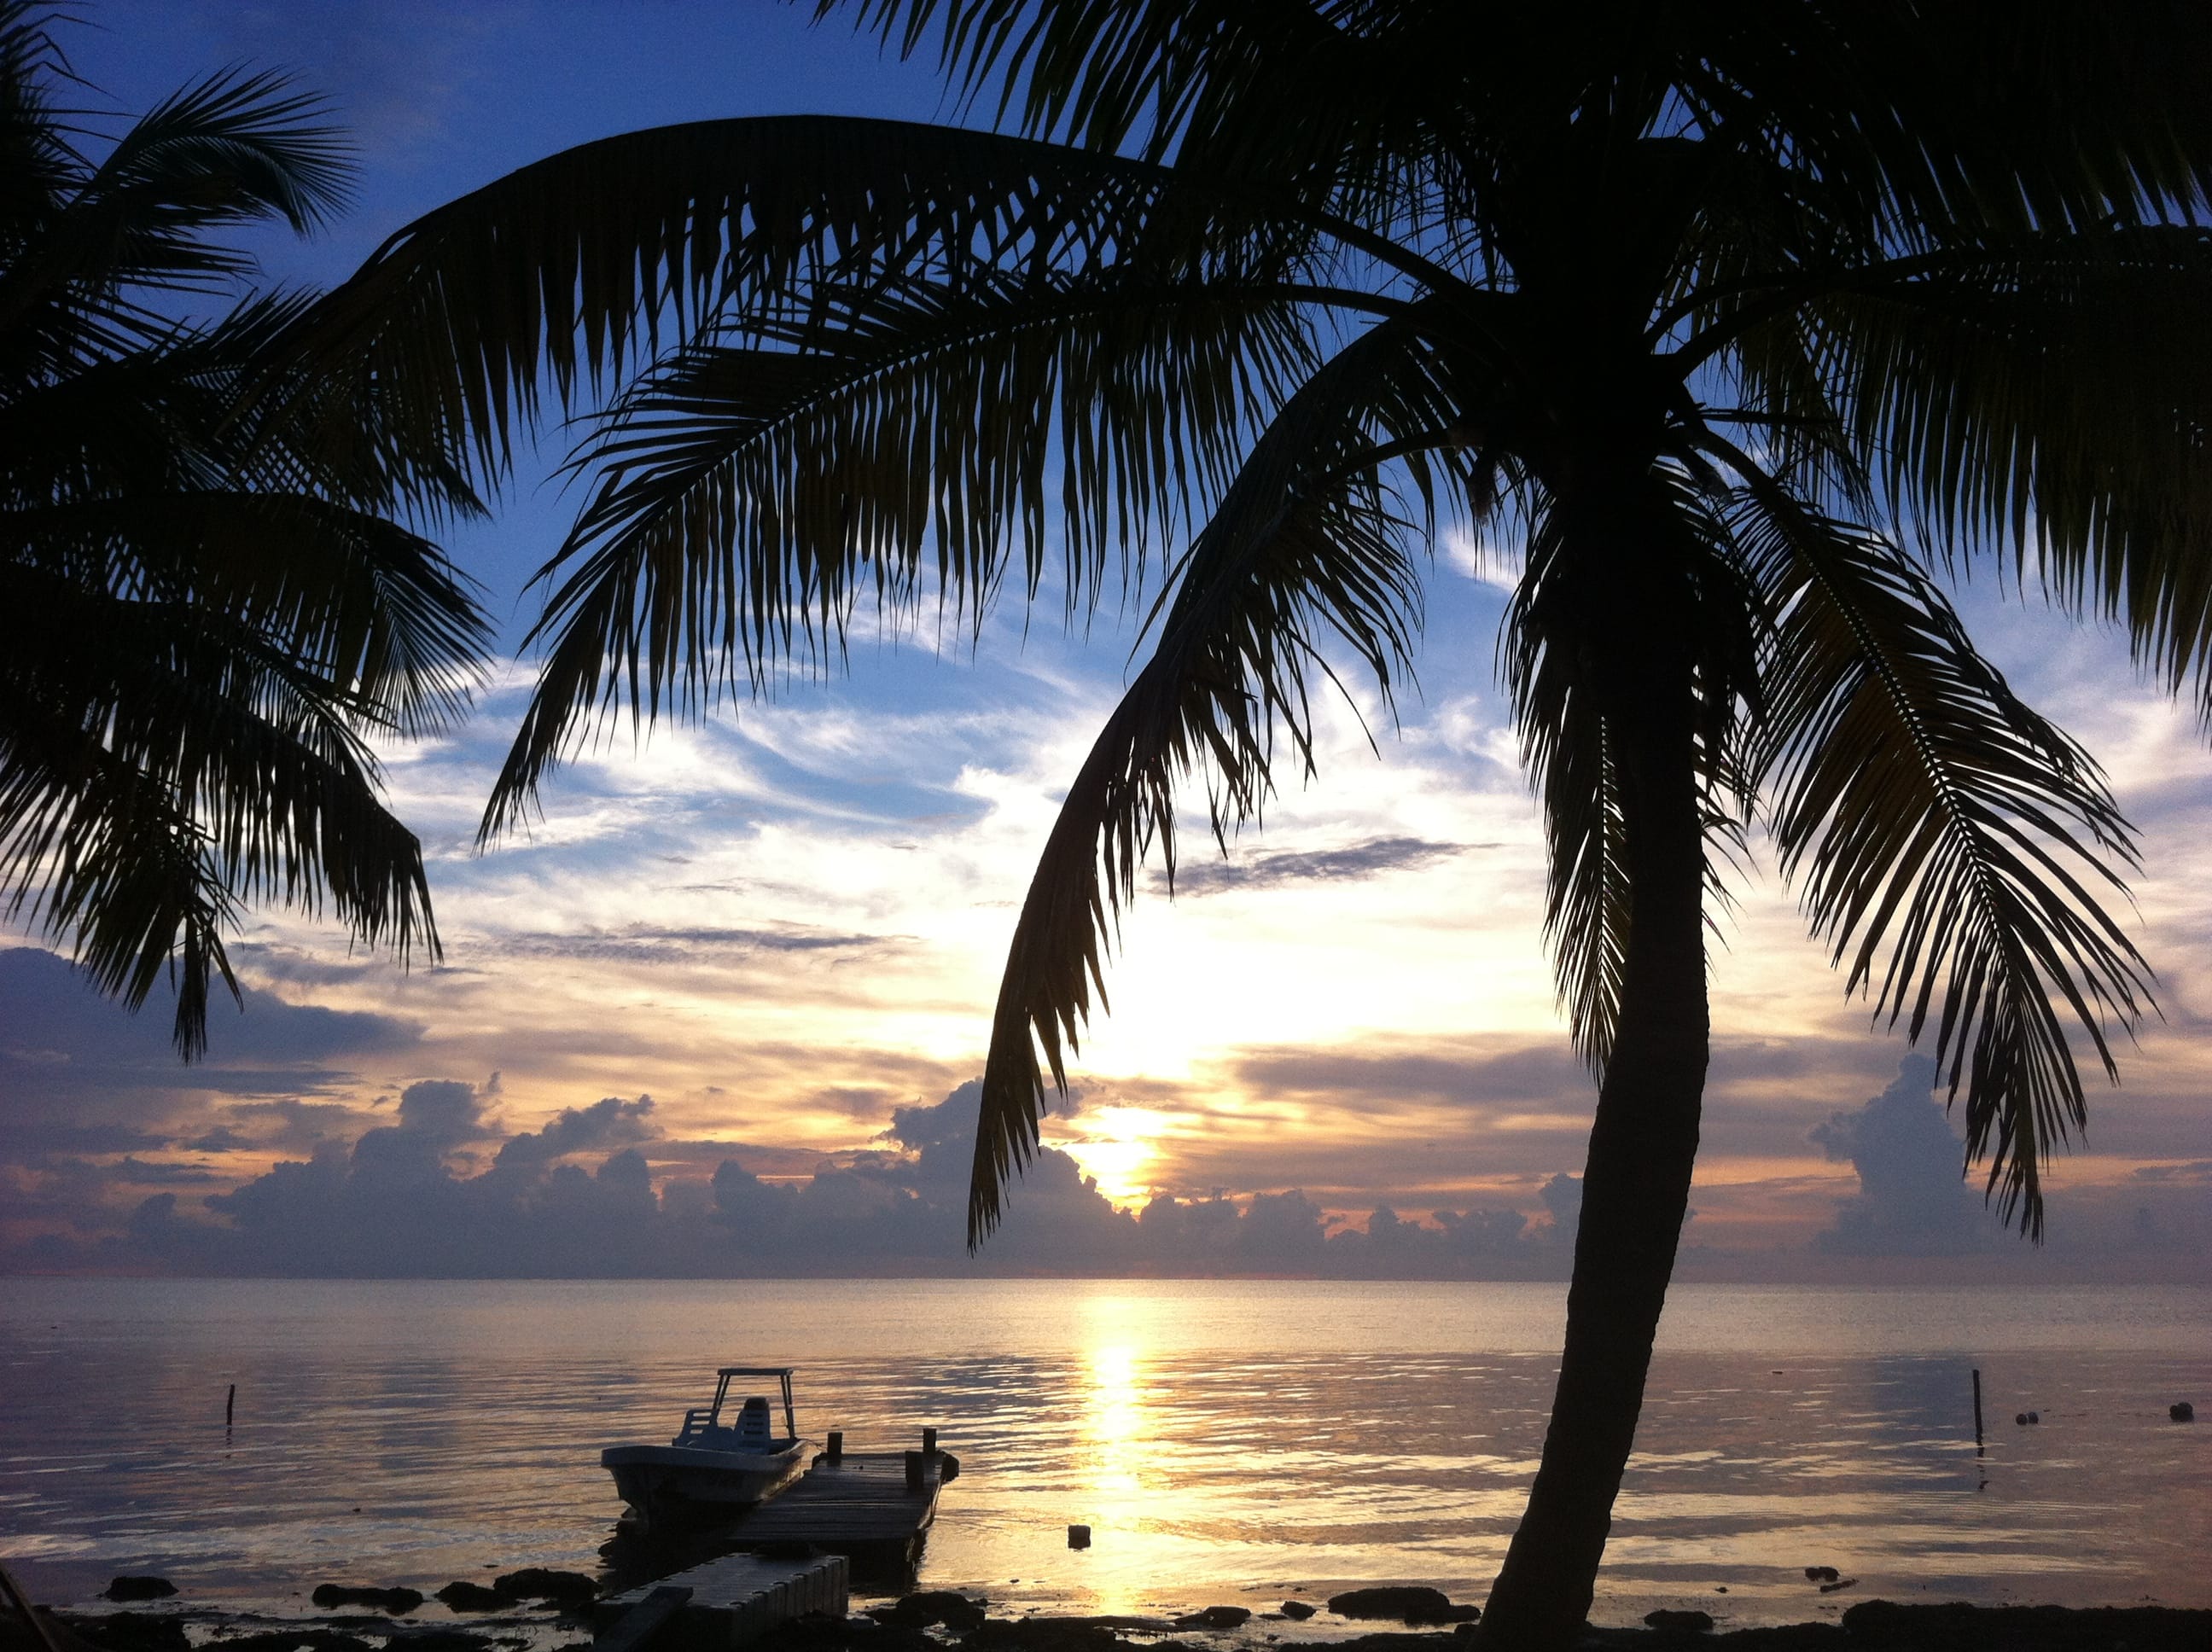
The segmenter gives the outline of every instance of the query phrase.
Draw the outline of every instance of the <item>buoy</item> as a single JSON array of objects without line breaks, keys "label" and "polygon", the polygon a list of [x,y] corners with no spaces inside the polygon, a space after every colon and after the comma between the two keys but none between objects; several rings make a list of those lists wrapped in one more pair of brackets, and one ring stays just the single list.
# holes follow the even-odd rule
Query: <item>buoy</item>
[{"label": "buoy", "polygon": [[2030,1419],[2027,1412],[2023,1412],[2016,1414],[2015,1420],[2016,1425],[2024,1426],[2027,1424]]},{"label": "buoy", "polygon": [[2039,1424],[2039,1412],[2031,1411],[2026,1414],[2027,1421],[2031,1425]]},{"label": "buoy", "polygon": [[2175,1422],[2192,1422],[2195,1418],[2193,1405],[2186,1400],[2172,1404],[2169,1408],[2169,1418]]},{"label": "buoy", "polygon": [[1085,1524],[1070,1524],[1067,1528],[1067,1546],[1070,1550],[1087,1550],[1091,1545],[1091,1527]]}]

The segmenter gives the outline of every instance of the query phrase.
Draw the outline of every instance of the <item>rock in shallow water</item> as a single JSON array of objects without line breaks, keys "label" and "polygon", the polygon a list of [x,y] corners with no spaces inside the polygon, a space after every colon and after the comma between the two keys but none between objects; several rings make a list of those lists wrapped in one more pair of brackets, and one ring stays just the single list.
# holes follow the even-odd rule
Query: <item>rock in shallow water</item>
[{"label": "rock in shallow water", "polygon": [[437,1591],[434,1597],[455,1612],[487,1612],[504,1609],[517,1604],[516,1597],[468,1580],[456,1580]]},{"label": "rock in shallow water", "polygon": [[1662,1631],[1704,1633],[1711,1631],[1716,1625],[1711,1615],[1701,1610],[1680,1610],[1661,1608],[1647,1613],[1643,1620],[1647,1626]]},{"label": "rock in shallow water", "polygon": [[1284,1617],[1295,1620],[1306,1620],[1316,1615],[1316,1608],[1308,1602],[1295,1600],[1285,1600],[1281,1604],[1280,1610]]},{"label": "rock in shallow water", "polygon": [[495,1591],[514,1600],[549,1600],[564,1607],[588,1605],[598,1597],[598,1584],[589,1576],[574,1571],[531,1566],[495,1578]]},{"label": "rock in shallow water", "polygon": [[113,1577],[103,1597],[116,1601],[134,1601],[165,1598],[175,1595],[178,1592],[175,1585],[166,1578],[149,1575],[125,1575]]},{"label": "rock in shallow water", "polygon": [[1249,1619],[1252,1614],[1248,1608],[1228,1605],[1217,1605],[1172,1619],[1173,1626],[1180,1628],[1231,1629],[1240,1626]]},{"label": "rock in shallow water", "polygon": [[959,1632],[980,1628],[985,1619],[988,1599],[967,1597],[953,1591],[921,1591],[904,1596],[890,1606],[875,1609],[867,1615],[888,1627],[921,1628],[940,1625]]},{"label": "rock in shallow water", "polygon": [[394,1615],[404,1615],[421,1605],[425,1598],[420,1591],[407,1588],[384,1588],[342,1585],[326,1582],[317,1586],[311,1597],[314,1605],[326,1609],[343,1606],[361,1606],[373,1607]]},{"label": "rock in shallow water", "polygon": [[1421,1586],[1384,1586],[1352,1590],[1328,1598],[1328,1607],[1340,1616],[1368,1619],[1395,1619],[1412,1625],[1438,1625],[1477,1621],[1480,1608],[1455,1605],[1440,1590]]}]

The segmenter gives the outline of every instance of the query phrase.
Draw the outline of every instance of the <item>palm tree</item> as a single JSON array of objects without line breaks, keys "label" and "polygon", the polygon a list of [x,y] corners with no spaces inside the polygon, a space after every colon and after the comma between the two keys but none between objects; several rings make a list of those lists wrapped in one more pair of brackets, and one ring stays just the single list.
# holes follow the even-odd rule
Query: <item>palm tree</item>
[{"label": "palm tree", "polygon": [[1475,8],[1461,0],[864,0],[861,16],[899,52],[937,50],[957,88],[996,102],[1000,130],[808,118],[735,119],[635,132],[552,156],[428,215],[393,238],[319,318],[319,366],[390,388],[399,419],[472,432],[476,461],[496,471],[546,392],[568,409],[617,384],[574,463],[595,481],[571,534],[544,567],[544,671],[483,821],[487,840],[515,823],[563,753],[604,715],[692,716],[796,659],[833,659],[856,601],[936,599],[973,624],[1008,576],[1084,611],[1104,587],[1153,591],[1146,656],[1073,782],[1017,923],[989,1043],[969,1215],[971,1243],[988,1234],[1097,996],[1115,922],[1150,854],[1173,868],[1178,791],[1202,771],[1217,838],[1255,818],[1284,762],[1311,770],[1310,691],[1356,665],[1389,700],[1404,679],[1430,534],[1441,513],[1520,524],[1528,550],[1500,655],[1552,851],[1547,928],[1574,1041],[1598,1080],[1561,1371],[1540,1469],[1485,1619],[1497,1645],[1561,1647],[1583,1621],[1627,1455],[1691,1184],[1709,1042],[1705,932],[1718,864],[1763,824],[1819,938],[1882,1021],[1930,1038],[2001,1209],[2039,1235],[2042,1166],[2085,1119],[2081,1057],[2116,1075],[2111,1041],[2148,1007],[2147,965],[2107,912],[2134,848],[2090,756],[2021,701],[1964,633],[1942,576],[1991,556],[2073,611],[2117,616],[2177,689],[2212,647],[2212,244],[2206,234],[2212,14],[2185,5],[1703,0]]},{"label": "palm tree", "polygon": [[[0,6],[0,902],[73,947],[95,983],[137,1008],[166,971],[176,983],[175,1042],[187,1059],[204,1049],[209,988],[218,976],[237,992],[223,938],[245,903],[273,898],[313,912],[325,902],[362,941],[436,949],[419,844],[382,805],[372,736],[422,732],[460,708],[488,633],[472,597],[432,543],[392,519],[394,511],[474,509],[467,481],[432,447],[416,449],[380,424],[377,396],[339,396],[284,367],[283,337],[309,302],[307,295],[225,296],[252,266],[212,233],[273,217],[305,234],[344,197],[344,147],[306,100],[271,76],[219,73],[168,97],[93,158],[58,94],[75,83],[40,9],[12,0]],[[221,304],[213,319],[184,319],[189,306]]]}]

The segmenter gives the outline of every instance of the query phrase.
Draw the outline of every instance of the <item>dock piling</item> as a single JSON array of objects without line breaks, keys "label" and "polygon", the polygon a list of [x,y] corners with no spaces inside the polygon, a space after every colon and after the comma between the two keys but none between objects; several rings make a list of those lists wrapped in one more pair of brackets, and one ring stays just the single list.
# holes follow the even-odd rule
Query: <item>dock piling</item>
[{"label": "dock piling", "polygon": [[831,1465],[841,1463],[843,1455],[843,1432],[840,1430],[829,1430],[826,1436],[826,1459]]},{"label": "dock piling", "polygon": [[922,1445],[921,1449],[925,1455],[933,1455],[937,1451],[938,1430],[935,1427],[926,1427],[921,1430]]},{"label": "dock piling", "polygon": [[904,1468],[906,1486],[909,1494],[920,1494],[924,1487],[928,1455],[926,1452],[909,1450],[904,1453]]}]

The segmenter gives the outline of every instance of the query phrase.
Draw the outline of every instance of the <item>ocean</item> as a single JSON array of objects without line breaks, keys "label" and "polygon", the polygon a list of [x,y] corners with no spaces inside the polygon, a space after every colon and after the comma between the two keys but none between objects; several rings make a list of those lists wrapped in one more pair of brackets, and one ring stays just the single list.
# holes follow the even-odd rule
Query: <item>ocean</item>
[{"label": "ocean", "polygon": [[[0,1555],[45,1600],[87,1600],[116,1572],[162,1573],[192,1602],[283,1613],[325,1580],[422,1588],[530,1564],[598,1570],[620,1509],[596,1457],[605,1443],[667,1438],[722,1364],[795,1364],[802,1431],[843,1429],[850,1449],[911,1445],[927,1424],[962,1461],[920,1567],[921,1587],[973,1589],[1008,1610],[1150,1613],[1227,1602],[1261,1608],[1364,1582],[1422,1582],[1479,1602],[1510,1537],[1540,1448],[1564,1313],[1564,1287],[1553,1285],[1201,1281],[337,1282],[12,1278],[0,1283]],[[1630,1623],[1655,1605],[1700,1605],[1734,1625],[1817,1619],[1866,1598],[2212,1606],[2212,1424],[2170,1422],[2175,1400],[2212,1409],[2212,1288],[1888,1289],[1683,1285],[1674,1291],[1593,1619]],[[1974,1444],[1971,1371],[1984,1379],[1986,1443]],[[1815,1564],[1856,1582],[1824,1595],[1804,1576]],[[1066,1548],[1071,1522],[1094,1528],[1089,1551]]]}]

